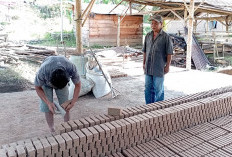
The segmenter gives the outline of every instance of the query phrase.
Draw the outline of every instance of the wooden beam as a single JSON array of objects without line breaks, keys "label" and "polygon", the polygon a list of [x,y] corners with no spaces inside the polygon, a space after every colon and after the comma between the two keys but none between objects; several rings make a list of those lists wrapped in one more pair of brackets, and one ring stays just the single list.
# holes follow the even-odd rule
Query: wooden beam
[{"label": "wooden beam", "polygon": [[140,12],[148,5],[144,5],[144,7],[143,7],[138,11]]},{"label": "wooden beam", "polygon": [[81,17],[82,13],[81,8],[81,0],[76,0],[76,20],[77,18],[76,23],[76,42],[77,50],[77,54],[79,54],[79,55],[83,53],[82,37],[82,21]]},{"label": "wooden beam", "polygon": [[153,13],[167,12],[171,12],[171,10],[175,11],[176,10],[182,10],[185,8],[175,8],[171,9],[163,9],[154,11],[150,11],[138,13],[131,14],[134,15],[141,15]]},{"label": "wooden beam", "polygon": [[221,16],[217,17],[197,17],[194,19],[201,20],[217,20],[215,21],[220,20],[225,20],[226,18],[226,16]]},{"label": "wooden beam", "polygon": [[90,7],[88,12],[82,24],[82,28],[83,27],[87,19],[88,18],[94,4],[95,0],[92,0],[93,2]]},{"label": "wooden beam", "polygon": [[130,0],[129,4],[130,8],[130,15],[132,15],[132,2]]},{"label": "wooden beam", "polygon": [[197,20],[195,20],[194,23],[194,28],[193,29],[194,33],[196,33],[197,27]]},{"label": "wooden beam", "polygon": [[84,11],[81,16],[81,19],[83,19],[83,18],[89,9],[95,1],[96,0],[91,0],[91,1],[88,5],[86,9]]},{"label": "wooden beam", "polygon": [[124,0],[121,0],[109,13],[109,14],[121,4]]},{"label": "wooden beam", "polygon": [[194,13],[194,0],[190,0],[189,13],[189,18],[190,16],[188,23],[188,32],[187,47],[186,63],[186,68],[187,70],[191,70],[191,58],[192,54],[191,56],[192,52],[192,37],[193,29]]},{"label": "wooden beam", "polygon": [[150,2],[144,2],[133,0],[123,0],[129,2],[131,1],[133,3],[145,5],[154,6],[161,7],[167,9],[173,9],[173,7],[163,5],[163,4],[156,3]]},{"label": "wooden beam", "polygon": [[185,24],[184,22],[185,26],[187,26],[187,21],[188,13],[187,8],[185,8],[184,13],[184,20]]},{"label": "wooden beam", "polygon": [[205,1],[205,0],[201,0],[203,1],[196,7],[195,6],[194,13]]},{"label": "wooden beam", "polygon": [[186,0],[183,0],[184,2],[185,7],[189,13],[190,10],[189,7],[186,2]]},{"label": "wooden beam", "polygon": [[129,5],[128,7],[120,21],[120,24],[124,18],[127,14],[128,9],[129,11]]},{"label": "wooden beam", "polygon": [[174,10],[171,10],[172,13],[176,16],[183,22],[184,22],[184,19],[177,14]]}]

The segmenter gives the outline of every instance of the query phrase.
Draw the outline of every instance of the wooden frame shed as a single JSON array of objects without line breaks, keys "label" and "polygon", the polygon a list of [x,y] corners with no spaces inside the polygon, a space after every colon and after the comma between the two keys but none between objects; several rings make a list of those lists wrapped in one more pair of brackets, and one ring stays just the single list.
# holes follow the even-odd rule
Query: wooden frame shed
[{"label": "wooden frame shed", "polygon": [[[120,46],[128,46],[126,45],[135,46],[142,46],[143,36],[143,15],[124,15],[126,16],[120,15],[124,12],[123,11],[125,12],[126,7],[122,6],[118,7],[114,11],[110,12],[110,10],[114,7],[110,5],[101,4],[99,5],[95,4],[94,7],[89,15],[89,17],[85,23],[82,29],[82,33],[83,45],[88,46],[117,46],[117,41]],[[84,4],[82,8],[85,8]],[[119,26],[117,25],[120,24]]]}]

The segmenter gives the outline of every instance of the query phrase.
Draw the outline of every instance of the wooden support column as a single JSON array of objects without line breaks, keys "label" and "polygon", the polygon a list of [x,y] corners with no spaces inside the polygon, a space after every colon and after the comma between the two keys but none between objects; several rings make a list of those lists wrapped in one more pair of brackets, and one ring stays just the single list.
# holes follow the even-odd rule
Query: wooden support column
[{"label": "wooden support column", "polygon": [[196,33],[197,27],[197,20],[195,20],[194,23],[194,33]]},{"label": "wooden support column", "polygon": [[226,22],[226,33],[230,32],[229,31],[229,20],[227,15],[226,19],[225,24]]},{"label": "wooden support column", "polygon": [[187,26],[187,17],[189,16],[187,14],[188,12],[186,7],[184,11],[184,16],[185,26]]},{"label": "wooden support column", "polygon": [[191,62],[192,46],[192,37],[193,29],[194,13],[194,0],[190,0],[189,13],[188,29],[188,33],[187,48],[186,64],[186,69],[189,70],[191,70]]},{"label": "wooden support column", "polygon": [[130,0],[129,4],[130,8],[130,15],[132,15],[132,2]]},{"label": "wooden support column", "polygon": [[81,0],[76,0],[76,42],[77,50],[77,54],[79,54],[79,55],[83,53],[82,37],[82,20],[81,15],[82,17],[81,4]]},{"label": "wooden support column", "polygon": [[118,15],[118,19],[117,32],[117,47],[120,47],[120,26],[121,20],[120,19],[120,15]]},{"label": "wooden support column", "polygon": [[208,25],[209,21],[208,20],[209,14],[207,13],[206,28],[206,33],[208,33],[209,29],[209,23]]}]

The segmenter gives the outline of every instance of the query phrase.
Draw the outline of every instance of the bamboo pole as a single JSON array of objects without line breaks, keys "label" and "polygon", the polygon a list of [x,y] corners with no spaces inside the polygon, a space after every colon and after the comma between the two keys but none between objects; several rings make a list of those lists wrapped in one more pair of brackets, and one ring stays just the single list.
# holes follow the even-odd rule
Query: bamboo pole
[{"label": "bamboo pole", "polygon": [[195,20],[194,23],[194,33],[196,33],[197,27],[197,20]]},{"label": "bamboo pole", "polygon": [[81,35],[82,33],[82,25],[81,12],[82,14],[81,9],[81,0],[76,0],[76,42],[77,50],[77,54],[79,54],[79,55],[83,53],[82,37]]},{"label": "bamboo pole", "polygon": [[124,0],[121,0],[109,13],[109,14],[122,3]]},{"label": "bamboo pole", "polygon": [[191,70],[191,61],[192,45],[192,37],[193,29],[194,13],[194,0],[190,0],[189,13],[188,29],[188,33],[187,48],[186,64],[186,69],[189,70]]},{"label": "bamboo pole", "polygon": [[184,16],[185,26],[187,26],[187,20],[188,12],[186,7],[184,11]]},{"label": "bamboo pole", "polygon": [[82,23],[82,27],[83,27],[86,21],[89,16],[93,6],[95,2],[95,0],[90,1],[93,2],[90,7],[86,16],[85,17],[84,21]]},{"label": "bamboo pole", "polygon": [[[83,19],[83,17],[84,17],[86,13],[95,1],[96,0],[91,0],[91,1],[88,5],[86,9],[84,11],[81,16],[81,19]],[[90,10],[91,10],[91,9],[90,8]]]},{"label": "bamboo pole", "polygon": [[132,2],[130,0],[129,4],[130,8],[130,15],[132,15]]}]

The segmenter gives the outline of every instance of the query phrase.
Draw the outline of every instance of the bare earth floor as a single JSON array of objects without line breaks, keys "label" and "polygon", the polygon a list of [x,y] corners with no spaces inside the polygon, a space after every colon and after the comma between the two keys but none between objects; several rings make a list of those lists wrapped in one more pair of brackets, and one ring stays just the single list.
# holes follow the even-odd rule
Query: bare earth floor
[{"label": "bare earth floor", "polygon": [[[34,90],[22,91],[24,92],[6,93],[0,94],[0,104],[1,108],[0,113],[0,145],[13,142],[24,139],[31,138],[37,136],[50,134],[49,133],[43,113],[39,112],[38,106],[39,98]],[[143,71],[141,67],[141,62],[128,62],[124,67],[123,71],[128,74],[128,76],[119,78],[112,79],[113,85],[120,93],[116,98],[112,99],[110,94],[102,98],[96,99],[92,93],[79,98],[79,100],[71,111],[71,119],[75,119],[93,115],[103,114],[107,113],[107,107],[117,106],[122,108],[142,105],[145,104],[144,99],[144,78]],[[190,71],[186,71],[182,69],[171,67],[170,73],[165,76],[165,99],[167,99],[189,94],[232,85],[232,77],[229,75],[210,72],[203,72],[194,70]],[[55,124],[62,122],[62,117],[59,115],[55,115]]]}]

